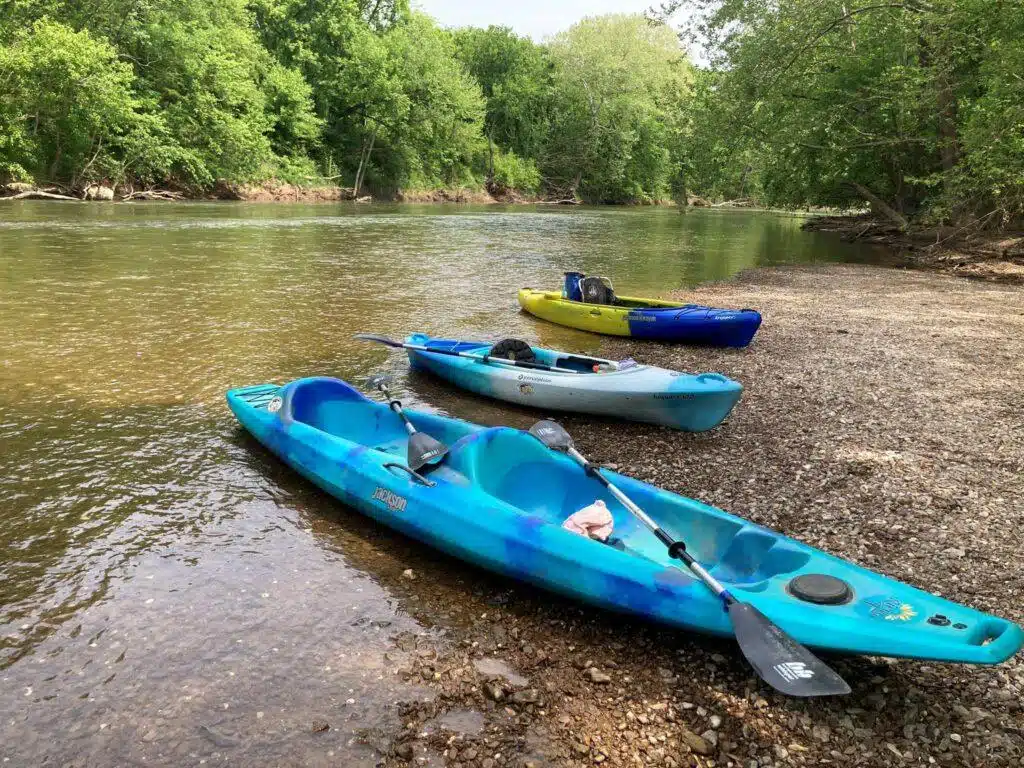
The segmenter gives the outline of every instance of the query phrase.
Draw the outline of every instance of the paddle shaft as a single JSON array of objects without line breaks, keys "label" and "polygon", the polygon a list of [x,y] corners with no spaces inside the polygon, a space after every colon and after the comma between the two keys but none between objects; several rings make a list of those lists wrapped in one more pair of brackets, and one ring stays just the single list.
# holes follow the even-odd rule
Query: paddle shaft
[{"label": "paddle shaft", "polygon": [[392,397],[386,385],[380,384],[378,387],[387,399],[389,408],[400,417],[408,433],[412,435],[416,433],[416,430],[404,412],[400,401]]},{"label": "paddle shaft", "polygon": [[578,374],[583,373],[572,369],[538,363],[512,360],[498,357],[492,357],[487,354],[481,356],[455,350],[447,350],[400,342],[384,337],[368,334],[357,334],[356,338],[367,340],[377,341],[393,347],[444,355],[454,356],[479,361],[486,364],[495,363],[516,367],[565,373]]},{"label": "paddle shaft", "polygon": [[403,348],[426,352],[460,357],[479,361],[487,364],[494,363],[536,370],[541,370],[576,374],[581,372],[570,369],[538,363],[519,361],[498,357],[492,357],[487,354],[480,356],[454,350],[444,350],[417,345],[407,344],[401,344]]},{"label": "paddle shaft", "polygon": [[688,553],[683,542],[674,539],[627,496],[605,477],[596,466],[592,464],[571,445],[567,450],[568,455],[582,467],[589,474],[593,476],[624,506],[638,519],[668,548],[670,556],[680,560],[710,588],[728,606],[736,599]]}]

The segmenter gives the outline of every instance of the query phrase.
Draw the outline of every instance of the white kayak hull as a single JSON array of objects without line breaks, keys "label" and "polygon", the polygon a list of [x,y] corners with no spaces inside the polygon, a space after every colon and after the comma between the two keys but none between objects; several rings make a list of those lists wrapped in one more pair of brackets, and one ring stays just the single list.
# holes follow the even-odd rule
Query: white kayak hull
[{"label": "white kayak hull", "polygon": [[[547,371],[517,367],[494,361],[489,362],[430,351],[407,350],[413,368],[426,371],[477,394],[543,410],[593,414],[662,425],[693,432],[705,431],[718,425],[726,418],[740,398],[743,385],[718,373],[688,374],[640,364],[596,374],[588,364],[616,364],[610,361],[533,347],[538,363],[573,368],[580,372]],[[490,347],[489,343],[439,339],[415,333],[405,343],[446,350],[453,350],[482,357]]]}]

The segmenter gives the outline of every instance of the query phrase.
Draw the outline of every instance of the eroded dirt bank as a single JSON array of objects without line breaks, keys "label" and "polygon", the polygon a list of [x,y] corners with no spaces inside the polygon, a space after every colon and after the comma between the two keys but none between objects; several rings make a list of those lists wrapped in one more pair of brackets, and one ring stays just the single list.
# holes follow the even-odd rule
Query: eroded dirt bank
[{"label": "eroded dirt bank", "polygon": [[[603,351],[669,367],[721,371],[746,383],[745,399],[725,426],[701,436],[592,419],[565,418],[583,453],[643,479],[717,505],[902,580],[1019,622],[1024,621],[1021,514],[1024,438],[1020,415],[1024,401],[1024,291],[931,273],[855,266],[761,270],[684,295],[690,300],[762,309],[766,324],[751,349],[730,351],[611,341]],[[732,643],[699,637],[596,611],[425,553],[409,544],[414,573],[388,578],[420,618],[443,615],[451,642],[440,649],[425,637],[397,636],[396,674],[424,681],[435,693],[433,700],[402,703],[403,732],[367,734],[389,765],[516,766],[662,765],[667,766],[1019,766],[1024,758],[1024,664],[1019,657],[994,669],[860,657],[831,660],[855,690],[844,699],[801,701],[782,698],[755,680]]]},{"label": "eroded dirt bank", "polygon": [[1024,232],[974,231],[949,227],[929,229],[917,229],[905,232],[890,224],[861,216],[821,216],[809,219],[802,227],[806,230],[835,233],[845,241],[869,243],[886,246],[891,250],[890,260],[895,264],[940,271],[959,276],[1020,284],[1024,282]]}]

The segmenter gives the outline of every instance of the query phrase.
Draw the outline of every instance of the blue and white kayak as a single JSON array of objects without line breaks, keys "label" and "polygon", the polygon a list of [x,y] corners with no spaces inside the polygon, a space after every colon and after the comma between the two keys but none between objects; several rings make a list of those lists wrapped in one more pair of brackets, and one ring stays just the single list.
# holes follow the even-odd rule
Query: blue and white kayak
[{"label": "blue and white kayak", "polygon": [[[327,492],[382,523],[469,562],[608,609],[630,613],[686,629],[726,636],[733,631],[721,602],[698,579],[669,558],[665,547],[599,483],[563,454],[553,452],[528,433],[504,427],[486,428],[438,415],[407,412],[416,428],[451,446],[445,460],[424,477],[413,474],[404,463],[409,436],[400,419],[388,406],[370,401],[347,383],[331,378],[298,379],[282,387],[270,384],[230,390],[226,401],[243,426],[276,455]],[[604,475],[636,502],[738,598],[753,605],[803,645],[831,651],[973,663],[999,663],[1014,655],[1024,642],[1024,631],[1016,624],[927,593],[825,553],[717,509],[607,470]],[[599,499],[610,509],[621,549],[562,529],[566,517]]]},{"label": "blue and white kayak", "polygon": [[[427,371],[469,391],[513,403],[549,410],[603,415],[662,425],[693,432],[709,430],[722,422],[740,399],[744,387],[738,382],[718,373],[688,374],[630,361],[626,363],[550,350],[531,346],[533,362],[561,370],[533,370],[514,367],[492,359],[486,363],[482,358],[492,349],[489,342],[442,339],[414,333],[405,339],[406,344],[440,350],[436,353],[419,349],[408,349],[412,368]],[[479,358],[459,357],[446,353],[461,352]]]}]

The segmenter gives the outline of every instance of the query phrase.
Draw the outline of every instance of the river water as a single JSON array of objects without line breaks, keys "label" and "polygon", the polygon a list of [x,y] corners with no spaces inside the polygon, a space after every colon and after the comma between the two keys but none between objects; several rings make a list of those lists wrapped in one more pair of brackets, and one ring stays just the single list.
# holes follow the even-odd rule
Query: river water
[{"label": "river water", "polygon": [[[556,286],[567,268],[610,276],[620,294],[651,295],[729,276],[751,266],[870,258],[871,253],[799,229],[800,218],[750,212],[658,209],[421,206],[2,203],[0,221],[0,758],[4,765],[270,763],[373,766],[374,735],[396,723],[398,702],[429,694],[393,674],[410,633],[443,644],[447,615],[416,618],[417,586],[399,575],[411,563],[430,577],[431,555],[345,509],[282,467],[239,430],[222,400],[229,387],[323,373],[358,381],[375,372],[392,371],[404,400],[477,421],[525,426],[528,416],[452,392],[423,377],[407,378],[401,354],[350,338],[361,330],[400,336],[414,330],[468,337],[515,337],[575,351],[598,351],[601,338],[538,321],[517,311],[516,288]],[[475,573],[444,560],[449,584],[471,584]]]}]

